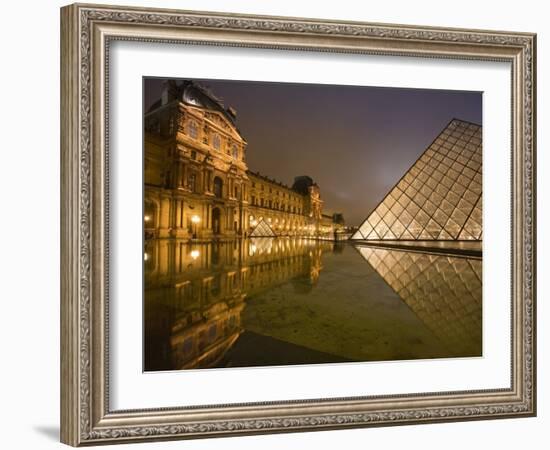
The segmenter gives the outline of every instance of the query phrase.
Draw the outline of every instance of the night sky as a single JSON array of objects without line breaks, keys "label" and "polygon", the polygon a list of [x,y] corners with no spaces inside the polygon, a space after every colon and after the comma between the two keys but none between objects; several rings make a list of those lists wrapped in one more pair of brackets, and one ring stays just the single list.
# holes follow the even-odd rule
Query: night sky
[{"label": "night sky", "polygon": [[[237,126],[248,143],[246,161],[250,170],[259,172],[291,186],[296,175],[310,175],[319,186],[324,204],[324,213],[343,212],[347,225],[359,225],[443,129],[451,119],[456,118],[480,124],[482,119],[482,92],[407,89],[240,81],[195,80],[210,89],[227,106],[233,107],[237,112]],[[162,79],[146,79],[144,85],[144,110],[160,98]]]}]

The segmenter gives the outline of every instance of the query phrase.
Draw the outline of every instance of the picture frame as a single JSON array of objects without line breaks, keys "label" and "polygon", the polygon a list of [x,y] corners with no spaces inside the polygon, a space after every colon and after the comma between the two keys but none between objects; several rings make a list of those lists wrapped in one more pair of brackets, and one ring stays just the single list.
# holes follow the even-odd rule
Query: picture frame
[{"label": "picture frame", "polygon": [[[219,13],[76,4],[61,8],[61,441],[72,446],[286,432],[536,416],[536,257],[535,166],[536,133],[536,35],[528,33],[425,27]],[[110,405],[111,390],[110,381],[109,287],[111,282],[109,227],[109,186],[112,181],[109,163],[109,88],[110,47],[116,41],[153,42],[165,45],[201,43],[210,46],[412,57],[422,61],[430,58],[469,61],[495,61],[509,63],[511,68],[511,185],[511,212],[510,387],[478,390],[411,392],[405,394],[340,397],[247,402],[228,404],[114,410]]]}]

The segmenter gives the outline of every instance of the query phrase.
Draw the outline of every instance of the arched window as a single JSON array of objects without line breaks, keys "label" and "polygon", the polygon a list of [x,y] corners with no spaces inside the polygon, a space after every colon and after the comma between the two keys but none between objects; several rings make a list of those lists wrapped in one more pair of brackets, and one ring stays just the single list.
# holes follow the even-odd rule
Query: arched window
[{"label": "arched window", "polygon": [[214,187],[214,195],[219,198],[222,198],[223,186],[223,182],[221,178],[219,177],[215,177],[213,181]]},{"label": "arched window", "polygon": [[221,144],[221,139],[219,135],[218,134],[214,134],[212,139],[212,143],[213,147],[217,150],[220,150]]},{"label": "arched window", "polygon": [[232,155],[234,159],[238,159],[239,155],[238,149],[237,145],[233,144],[232,149]]},{"label": "arched window", "polygon": [[198,126],[196,122],[192,120],[191,119],[188,123],[187,128],[187,134],[194,139],[197,139],[198,135]]}]

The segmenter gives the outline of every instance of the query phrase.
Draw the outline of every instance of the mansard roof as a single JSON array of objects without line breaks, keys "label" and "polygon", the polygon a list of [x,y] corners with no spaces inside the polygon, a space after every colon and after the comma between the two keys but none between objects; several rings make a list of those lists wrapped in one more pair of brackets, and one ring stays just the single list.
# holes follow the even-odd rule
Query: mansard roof
[{"label": "mansard roof", "polygon": [[191,80],[185,80],[181,86],[181,101],[192,106],[199,106],[204,108],[221,112],[233,125],[235,125],[236,117],[236,112],[231,107],[226,108],[221,99],[215,96],[210,90],[196,82]]},{"label": "mansard roof", "polygon": [[[186,104],[220,112],[235,126],[236,120],[236,111],[230,107],[225,107],[222,100],[214,95],[208,88],[193,80],[185,80],[181,81],[167,80],[164,88],[169,90],[169,101],[176,99]],[[149,113],[163,105],[161,98],[149,108]]]}]

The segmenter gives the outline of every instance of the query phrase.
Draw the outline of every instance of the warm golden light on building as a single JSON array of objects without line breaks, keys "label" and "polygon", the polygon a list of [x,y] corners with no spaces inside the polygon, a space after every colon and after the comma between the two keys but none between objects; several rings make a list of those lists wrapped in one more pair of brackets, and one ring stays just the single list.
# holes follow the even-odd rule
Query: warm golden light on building
[{"label": "warm golden light on building", "polygon": [[236,111],[226,107],[213,94],[193,81],[185,81],[178,85],[173,81],[166,81],[161,98],[145,115],[145,149],[144,168],[145,190],[144,215],[146,237],[192,239],[202,241],[220,238],[228,239],[249,237],[261,223],[267,224],[275,236],[295,236],[310,226],[308,236],[333,240],[338,232],[343,232],[343,224],[335,222],[332,215],[324,215],[319,186],[308,176],[298,176],[291,187],[263,175],[250,171],[246,163],[247,143],[236,126]]}]

